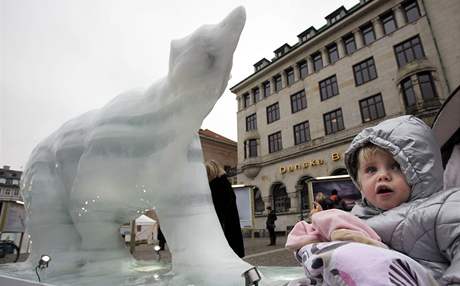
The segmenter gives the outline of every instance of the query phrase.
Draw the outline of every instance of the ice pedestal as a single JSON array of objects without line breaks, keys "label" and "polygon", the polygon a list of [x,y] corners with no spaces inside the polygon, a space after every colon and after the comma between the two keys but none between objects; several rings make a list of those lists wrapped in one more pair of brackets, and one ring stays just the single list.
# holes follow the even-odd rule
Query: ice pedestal
[{"label": "ice pedestal", "polygon": [[[224,281],[220,279],[210,284],[200,284],[199,279],[194,281],[193,285],[190,280],[185,281],[183,276],[176,276],[168,271],[169,265],[151,265],[139,265],[134,269],[132,274],[125,273],[115,274],[110,277],[86,276],[83,277],[76,274],[69,275],[60,281],[47,283],[45,282],[41,283],[37,282],[37,278],[24,279],[0,274],[0,285],[5,286],[28,286],[47,285],[51,286],[58,285],[71,285],[92,286],[96,285],[101,286],[107,285],[114,286],[129,285],[134,286],[149,285],[154,286],[191,285],[201,286],[206,285],[225,285]],[[262,279],[258,285],[285,285],[290,281],[304,277],[304,270],[300,267],[262,267],[257,268],[262,275]],[[241,277],[241,281],[235,285],[243,286],[245,281]]]}]

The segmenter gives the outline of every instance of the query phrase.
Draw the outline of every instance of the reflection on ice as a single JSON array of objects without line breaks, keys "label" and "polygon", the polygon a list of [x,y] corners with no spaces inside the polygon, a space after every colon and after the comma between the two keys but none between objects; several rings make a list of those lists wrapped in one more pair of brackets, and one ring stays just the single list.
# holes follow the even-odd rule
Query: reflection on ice
[{"label": "reflection on ice", "polygon": [[[119,95],[101,109],[91,111],[66,123],[37,146],[31,155],[23,176],[22,189],[28,213],[28,226],[33,242],[32,254],[25,264],[1,266],[2,273],[36,281],[33,269],[42,254],[51,255],[52,263],[41,272],[43,282],[60,285],[242,285],[244,281],[240,274],[252,267],[237,256],[227,244],[213,208],[199,140],[196,132],[226,87],[230,74],[233,54],[245,21],[244,8],[236,8],[220,24],[203,26],[187,37],[172,42],[168,75],[155,83],[144,92],[129,92]],[[137,214],[137,210],[155,207],[172,256],[172,266],[153,261],[143,266],[131,258],[118,234],[120,224],[132,220]]]}]

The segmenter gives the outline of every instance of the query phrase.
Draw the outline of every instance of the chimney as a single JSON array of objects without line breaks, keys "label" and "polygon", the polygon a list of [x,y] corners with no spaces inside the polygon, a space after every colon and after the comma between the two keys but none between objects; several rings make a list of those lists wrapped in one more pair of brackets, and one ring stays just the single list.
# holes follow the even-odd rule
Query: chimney
[{"label": "chimney", "polygon": [[5,166],[4,164],[3,169],[8,170],[10,170],[10,166],[6,165]]}]

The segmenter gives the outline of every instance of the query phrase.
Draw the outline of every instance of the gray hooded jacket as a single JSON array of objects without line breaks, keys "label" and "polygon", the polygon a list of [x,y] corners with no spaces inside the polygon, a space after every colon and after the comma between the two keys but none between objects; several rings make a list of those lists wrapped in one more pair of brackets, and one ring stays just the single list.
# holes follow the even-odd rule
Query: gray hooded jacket
[{"label": "gray hooded jacket", "polygon": [[380,147],[390,152],[399,164],[411,188],[411,194],[408,201],[395,208],[384,211],[373,206],[364,199],[353,208],[352,213],[365,220],[381,237],[386,244],[396,250],[406,254],[433,271],[433,275],[441,285],[460,285],[460,187],[443,191],[443,172],[440,149],[430,128],[419,119],[413,116],[403,116],[384,121],[374,127],[366,128],[355,137],[345,155],[345,162],[347,169],[356,184],[357,170],[357,153],[362,146],[371,143]]}]

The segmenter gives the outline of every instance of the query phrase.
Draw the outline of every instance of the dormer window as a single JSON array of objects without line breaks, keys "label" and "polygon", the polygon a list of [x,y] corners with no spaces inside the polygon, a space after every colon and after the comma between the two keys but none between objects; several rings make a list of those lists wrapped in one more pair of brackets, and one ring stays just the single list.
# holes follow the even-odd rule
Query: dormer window
[{"label": "dormer window", "polygon": [[297,36],[298,38],[301,43],[305,42],[311,38],[316,35],[317,30],[312,26]]},{"label": "dormer window", "polygon": [[325,17],[329,25],[333,24],[342,18],[347,14],[347,11],[343,5],[336,10],[327,16]]},{"label": "dormer window", "polygon": [[262,59],[253,65],[255,69],[255,73],[256,72],[262,69],[266,66],[270,64],[270,61],[265,58]]},{"label": "dormer window", "polygon": [[285,44],[283,45],[274,51],[276,59],[277,58],[281,57],[285,54],[291,49],[291,46],[287,44]]}]

